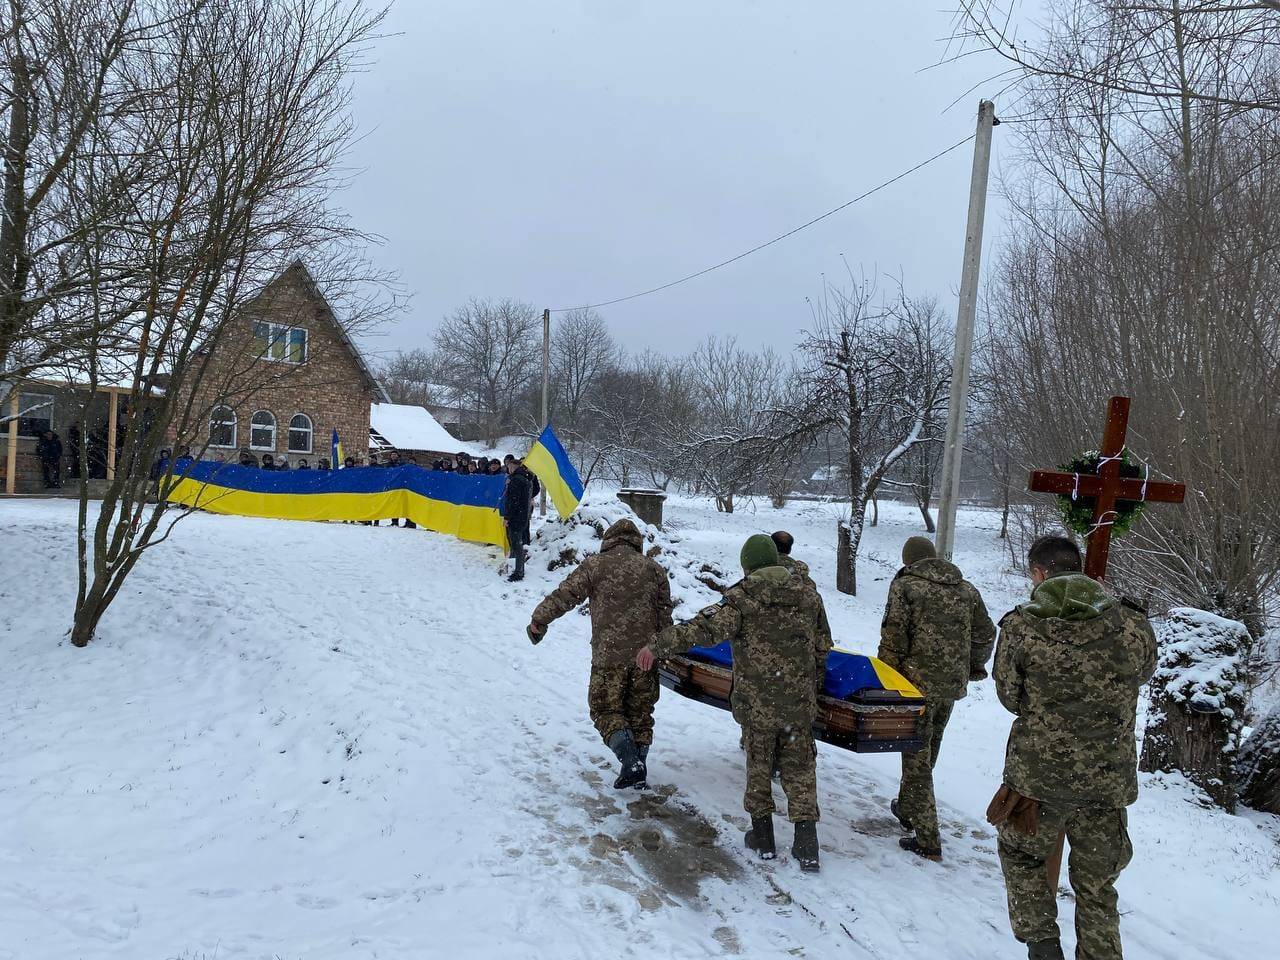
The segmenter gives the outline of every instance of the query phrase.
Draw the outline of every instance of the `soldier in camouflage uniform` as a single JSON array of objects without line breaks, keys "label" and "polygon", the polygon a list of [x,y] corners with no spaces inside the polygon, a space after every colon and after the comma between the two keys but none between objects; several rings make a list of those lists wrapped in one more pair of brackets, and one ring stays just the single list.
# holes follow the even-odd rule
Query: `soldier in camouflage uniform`
[{"label": "soldier in camouflage uniform", "polygon": [[1125,602],[1117,603],[1096,582],[1082,574],[1079,549],[1062,537],[1043,537],[1032,545],[1028,559],[1034,586],[1031,599],[1003,617],[993,676],[1001,702],[1016,715],[1008,741],[1004,782],[1015,798],[1029,798],[1038,810],[1038,823],[1029,834],[1007,820],[999,828],[998,848],[1006,882],[1011,924],[1016,937],[1027,944],[1031,960],[1061,960],[1056,897],[1045,867],[1064,833],[1070,845],[1069,878],[1076,900],[1077,960],[1122,960],[1115,881],[1132,856],[1125,808],[1137,799],[1135,720],[1140,686],[1153,675],[1157,643],[1144,611]]},{"label": "soldier in camouflage uniform", "polygon": [[890,807],[906,830],[914,830],[914,836],[899,840],[902,848],[930,860],[941,860],[941,845],[932,774],[955,701],[965,696],[968,682],[986,678],[985,666],[994,645],[995,629],[978,590],[963,578],[955,564],[937,558],[933,542],[920,536],[908,538],[902,550],[903,566],[891,584],[882,625],[878,658],[906,676],[927,698],[921,751],[902,754],[902,777],[899,796]]},{"label": "soldier in camouflage uniform", "polygon": [[692,620],[666,630],[636,658],[638,667],[651,666],[655,657],[667,657],[695,647],[731,643],[735,673],[731,697],[734,716],[742,725],[746,743],[747,778],[744,805],[753,822],[746,844],[766,859],[774,857],[772,771],[776,762],[787,798],[789,819],[796,825],[792,854],[804,870],[818,870],[819,856],[816,828],[819,813],[816,796],[816,748],[811,729],[817,715],[817,698],[831,641],[820,599],[778,562],[777,548],[767,535],[753,535],[740,552],[745,578],[725,592],[722,603],[705,609]]},{"label": "soldier in camouflage uniform", "polygon": [[533,612],[527,633],[535,645],[541,640],[549,624],[583,602],[588,600],[592,627],[592,663],[588,697],[591,718],[601,736],[623,767],[614,787],[644,786],[647,776],[647,758],[654,731],[653,711],[660,691],[656,671],[639,669],[632,663],[636,653],[672,622],[672,603],[667,573],[657,562],[643,554],[643,537],[632,521],[626,518],[611,525],[604,536],[599,553],[586,558]]}]

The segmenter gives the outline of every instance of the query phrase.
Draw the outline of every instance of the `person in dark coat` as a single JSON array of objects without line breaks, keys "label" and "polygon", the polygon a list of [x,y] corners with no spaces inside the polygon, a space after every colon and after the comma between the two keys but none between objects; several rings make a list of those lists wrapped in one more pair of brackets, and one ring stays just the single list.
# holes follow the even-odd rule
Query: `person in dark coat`
[{"label": "person in dark coat", "polygon": [[530,540],[530,525],[534,478],[530,471],[520,462],[509,476],[503,495],[502,508],[512,557],[515,561],[515,567],[509,579],[514,582],[524,579],[525,546]]},{"label": "person in dark coat", "polygon": [[273,457],[270,453],[265,453],[261,455],[261,469],[266,470],[273,471],[277,469]]},{"label": "person in dark coat", "polygon": [[258,462],[250,451],[246,448],[241,448],[239,455],[239,466],[254,467],[260,466]]},{"label": "person in dark coat", "polygon": [[300,458],[298,465],[296,469],[303,470],[307,469],[311,469],[309,464],[306,458]]},{"label": "person in dark coat", "polygon": [[42,433],[36,445],[36,451],[40,461],[43,481],[45,489],[61,487],[61,469],[62,443],[55,431],[49,429]]}]

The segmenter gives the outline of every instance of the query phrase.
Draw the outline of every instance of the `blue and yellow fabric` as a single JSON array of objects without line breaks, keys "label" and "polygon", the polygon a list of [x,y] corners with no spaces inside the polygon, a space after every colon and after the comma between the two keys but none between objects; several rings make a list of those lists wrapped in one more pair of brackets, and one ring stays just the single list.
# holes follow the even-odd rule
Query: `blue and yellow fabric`
[{"label": "blue and yellow fabric", "polygon": [[566,452],[549,424],[544,429],[523,460],[526,467],[538,477],[561,517],[567,517],[578,507],[584,492],[584,487]]},{"label": "blue and yellow fabric", "polygon": [[[876,658],[835,648],[829,653],[823,692],[827,695],[842,700],[866,690],[895,692],[909,698],[923,698],[921,692],[896,670]],[[724,667],[732,667],[732,652],[728,642],[716,646],[693,648],[688,655]]]},{"label": "blue and yellow fabric", "polygon": [[340,470],[308,470],[274,471],[208,461],[177,460],[173,467],[173,482],[164,499],[211,512],[255,517],[321,521],[363,521],[407,517],[422,527],[470,541],[506,547],[505,526],[498,510],[506,478],[502,476],[463,475],[427,470],[414,464],[395,467],[363,467]]}]

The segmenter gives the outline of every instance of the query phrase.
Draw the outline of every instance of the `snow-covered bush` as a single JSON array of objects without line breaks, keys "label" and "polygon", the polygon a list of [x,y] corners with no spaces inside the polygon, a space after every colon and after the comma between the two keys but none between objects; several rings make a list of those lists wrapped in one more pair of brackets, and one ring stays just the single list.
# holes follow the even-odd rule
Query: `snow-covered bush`
[{"label": "snow-covered bush", "polygon": [[720,593],[733,582],[722,569],[682,550],[680,536],[645,523],[626,505],[606,493],[588,494],[587,498],[571,516],[548,521],[538,529],[528,549],[527,571],[531,574],[547,570],[553,580],[565,575],[585,557],[598,551],[605,532],[616,521],[629,518],[641,532],[645,540],[645,553],[665,568],[671,583],[671,591],[677,619],[690,616],[699,608],[718,601]]},{"label": "snow-covered bush", "polygon": [[1244,624],[1198,609],[1182,607],[1172,609],[1158,632],[1159,661],[1150,685],[1151,706],[1140,766],[1144,771],[1179,770],[1204,789],[1215,803],[1231,811],[1236,801],[1235,764],[1240,745],[1246,699],[1245,662],[1250,646],[1250,636]]}]

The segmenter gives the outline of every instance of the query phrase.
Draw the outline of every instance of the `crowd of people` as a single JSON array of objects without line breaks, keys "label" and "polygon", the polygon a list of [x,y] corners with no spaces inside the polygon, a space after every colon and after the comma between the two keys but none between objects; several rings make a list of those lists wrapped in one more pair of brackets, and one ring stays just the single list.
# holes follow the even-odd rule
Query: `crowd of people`
[{"label": "crowd of people", "polygon": [[[988,809],[1006,885],[1010,926],[1032,960],[1064,960],[1057,920],[1057,874],[1064,838],[1072,847],[1067,872],[1075,896],[1076,956],[1082,960],[1122,960],[1116,881],[1132,856],[1125,809],[1137,799],[1135,728],[1138,693],[1155,668],[1156,642],[1145,610],[1113,597],[1083,572],[1081,550],[1071,539],[1046,535],[1030,546],[1031,598],[1001,618],[999,636],[978,590],[922,536],[909,538],[888,596],[877,657],[906,677],[925,698],[920,750],[902,755],[902,779],[889,811],[902,827],[901,849],[931,862],[943,855],[932,777],[949,717],[971,684],[984,681],[994,647],[993,680],[1000,701],[1013,715],[1002,782]],[[722,600],[683,623],[673,623],[671,593],[665,571],[643,552],[643,537],[629,519],[607,529],[599,552],[587,558],[534,609],[526,633],[536,646],[552,622],[586,601],[593,635],[588,704],[591,720],[621,765],[615,788],[645,787],[659,690],[657,660],[728,642],[733,652],[732,713],[741,728],[746,772],[747,847],[766,860],[776,857],[772,777],[779,777],[795,832],[791,854],[803,870],[819,869],[817,751],[813,733],[832,639],[822,599],[804,563],[790,556],[794,538],[785,531],[748,537],[740,553],[744,578],[724,592]]]},{"label": "crowd of people", "polygon": [[[510,454],[501,459],[494,457],[475,457],[462,450],[452,457],[433,460],[428,470],[470,476],[493,476],[506,478],[499,508],[506,528],[513,568],[509,578],[513,582],[523,579],[527,547],[530,541],[530,526],[533,503],[542,490],[539,482],[520,460]],[[380,455],[377,450],[370,450],[367,457],[345,456],[340,469],[367,468],[393,468],[408,464],[419,465],[416,457],[412,454],[402,458],[398,449],[391,448]],[[276,458],[272,453],[262,453],[258,458],[247,448],[240,448],[238,465],[270,471],[313,469],[306,458],[302,458],[291,468],[287,458]],[[408,518],[391,518],[391,526],[416,528],[416,523]],[[318,458],[315,469],[330,470],[330,458]],[[360,521],[366,525],[380,525],[380,520]],[[162,453],[161,463],[168,458],[168,450]]]}]

